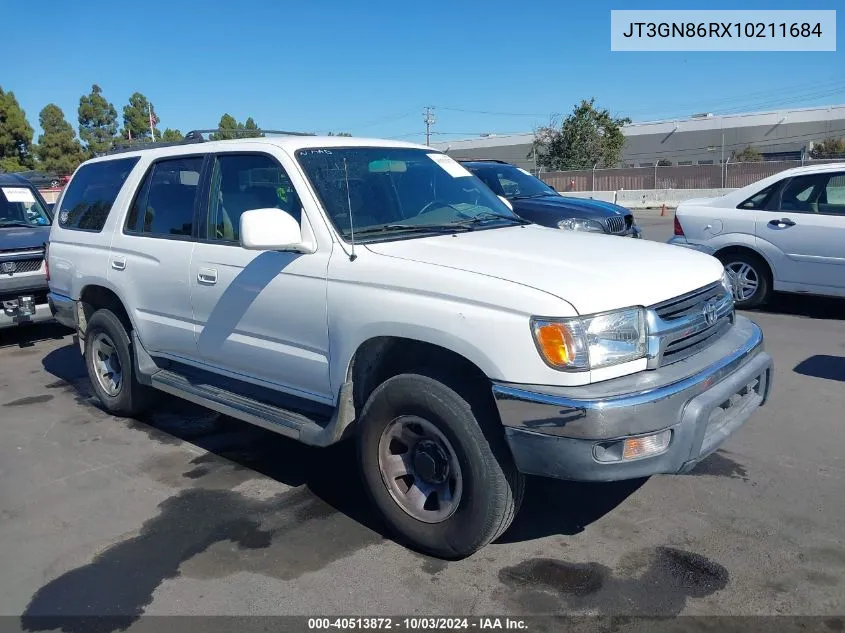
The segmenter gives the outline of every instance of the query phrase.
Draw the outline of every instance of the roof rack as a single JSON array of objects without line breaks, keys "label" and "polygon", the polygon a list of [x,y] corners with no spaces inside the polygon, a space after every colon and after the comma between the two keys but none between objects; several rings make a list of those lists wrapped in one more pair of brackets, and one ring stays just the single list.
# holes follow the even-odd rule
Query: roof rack
[{"label": "roof rack", "polygon": [[506,161],[498,159],[474,158],[472,159],[459,159],[456,161],[460,163],[467,162],[487,162],[503,164],[511,164]]},{"label": "roof rack", "polygon": [[315,133],[305,132],[299,132],[275,130],[253,129],[226,129],[217,128],[213,129],[204,129],[192,130],[185,135],[182,141],[163,142],[152,142],[150,141],[139,143],[124,142],[101,155],[105,155],[150,149],[167,147],[206,142],[203,134],[214,134],[218,133],[235,134],[266,135],[270,134],[292,136],[315,136]]}]

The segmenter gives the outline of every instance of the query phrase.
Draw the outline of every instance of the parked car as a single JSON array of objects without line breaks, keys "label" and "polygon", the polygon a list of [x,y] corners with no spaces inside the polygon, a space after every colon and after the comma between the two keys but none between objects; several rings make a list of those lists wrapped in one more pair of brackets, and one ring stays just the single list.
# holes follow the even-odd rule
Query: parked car
[{"label": "parked car", "polygon": [[69,176],[52,173],[47,173],[35,170],[28,170],[30,171],[17,172],[17,175],[26,179],[38,189],[46,189],[50,188],[54,189],[62,187],[69,180]]},{"label": "parked car", "polygon": [[438,556],[457,559],[477,550],[507,530],[522,500],[525,474],[580,480],[607,481],[686,471],[714,450],[766,400],[772,367],[759,326],[735,312],[722,265],[712,256],[642,240],[614,240],[588,233],[557,230],[525,222],[457,161],[428,147],[392,141],[338,137],[285,136],[209,142],[115,153],[83,163],[60,196],[50,238],[50,301],[57,319],[77,329],[93,391],[107,411],[132,417],[151,404],[153,389],[167,392],[311,445],[326,446],[354,435],[365,487],[389,526],[410,545]]},{"label": "parked car", "polygon": [[624,207],[611,203],[597,200],[563,196],[550,186],[527,171],[505,162],[497,160],[469,160],[460,162],[488,186],[496,194],[506,199],[511,207],[519,216],[539,225],[555,228],[641,238],[641,231],[634,219],[633,213]]},{"label": "parked car", "polygon": [[0,309],[0,328],[53,319],[47,300],[48,289],[45,264],[45,245],[48,240],[52,216],[39,192],[24,178],[16,174],[0,174]]},{"label": "parked car", "polygon": [[672,244],[695,249],[714,255],[722,261],[730,276],[737,307],[750,308],[764,303],[774,291],[845,297],[845,162],[794,168],[781,172],[721,197],[689,200],[680,204],[676,211]]}]

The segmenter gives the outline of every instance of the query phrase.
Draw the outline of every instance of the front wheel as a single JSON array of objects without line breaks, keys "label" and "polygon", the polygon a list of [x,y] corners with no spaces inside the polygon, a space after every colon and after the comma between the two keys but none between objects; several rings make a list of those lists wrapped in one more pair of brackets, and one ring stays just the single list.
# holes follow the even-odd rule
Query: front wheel
[{"label": "front wheel", "polygon": [[513,520],[523,494],[524,478],[517,470],[506,446],[495,409],[482,398],[465,397],[443,382],[420,374],[403,374],[388,379],[372,393],[362,411],[358,439],[359,456],[366,488],[390,527],[417,549],[446,559],[456,559],[470,555],[502,534]]},{"label": "front wheel", "polygon": [[771,285],[768,267],[759,257],[745,253],[730,253],[719,257],[723,264],[732,284],[732,290],[736,307],[740,309],[747,309],[755,307],[763,303],[768,299],[771,289]]}]

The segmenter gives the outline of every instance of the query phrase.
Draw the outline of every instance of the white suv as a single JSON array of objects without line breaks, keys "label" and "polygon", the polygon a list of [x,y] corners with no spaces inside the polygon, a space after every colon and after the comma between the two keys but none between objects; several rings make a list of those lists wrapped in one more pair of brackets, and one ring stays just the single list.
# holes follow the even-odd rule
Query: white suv
[{"label": "white suv", "polygon": [[689,200],[680,204],[676,212],[674,234],[671,243],[715,255],[723,262],[731,278],[737,308],[751,308],[765,302],[773,290],[778,291],[845,297],[845,163],[800,167],[781,172],[721,197]]},{"label": "white suv", "polygon": [[772,369],[758,326],[736,314],[721,264],[711,256],[650,242],[555,230],[526,223],[456,161],[427,147],[390,141],[333,137],[286,136],[188,144],[114,154],[83,163],[57,202],[49,249],[51,301],[58,319],[77,328],[94,391],[109,412],[136,415],[159,389],[312,445],[325,446],[355,435],[365,487],[391,527],[412,546],[449,559],[469,555],[505,531],[522,501],[524,473],[569,479],[606,481],[685,471],[715,449],[766,400]]}]

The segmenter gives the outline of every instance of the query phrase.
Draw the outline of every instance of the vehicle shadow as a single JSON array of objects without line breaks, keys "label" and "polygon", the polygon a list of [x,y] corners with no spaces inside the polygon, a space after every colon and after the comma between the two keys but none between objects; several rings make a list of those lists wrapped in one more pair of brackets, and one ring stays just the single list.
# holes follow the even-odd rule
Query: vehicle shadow
[{"label": "vehicle shadow", "polygon": [[[358,462],[354,442],[346,441],[327,448],[310,447],[253,425],[219,414],[177,398],[161,394],[149,412],[127,422],[131,428],[144,432],[154,441],[172,445],[187,442],[208,452],[192,460],[193,469],[183,474],[188,479],[197,478],[214,469],[224,468],[249,469],[291,487],[305,487],[318,499],[385,538],[393,538],[369,499],[358,474]],[[613,510],[647,481],[642,479],[623,482],[584,484],[529,476],[522,508],[512,526],[497,542],[514,543],[536,539],[551,535],[573,535]],[[70,344],[49,352],[42,361],[44,369],[59,380],[54,386],[68,388],[81,406],[92,408],[92,414],[104,415],[91,391],[83,360],[76,345]]]},{"label": "vehicle shadow", "polygon": [[21,348],[32,347],[38,342],[48,340],[60,340],[73,332],[73,330],[54,322],[45,322],[0,329],[0,349],[16,347]]},{"label": "vehicle shadow", "polygon": [[554,535],[575,535],[619,506],[646,482],[647,478],[605,483],[587,483],[564,481],[530,476],[526,483],[525,496],[520,510],[511,526],[496,542],[501,543],[514,543],[532,540]]},{"label": "vehicle shadow", "polygon": [[761,313],[779,314],[818,319],[845,320],[845,298],[823,297],[782,293],[774,293],[766,305],[747,311],[752,314]]},{"label": "vehicle shadow", "polygon": [[794,367],[793,371],[799,374],[811,377],[823,378],[843,382],[845,382],[845,357],[826,355],[815,355],[804,360]]}]

